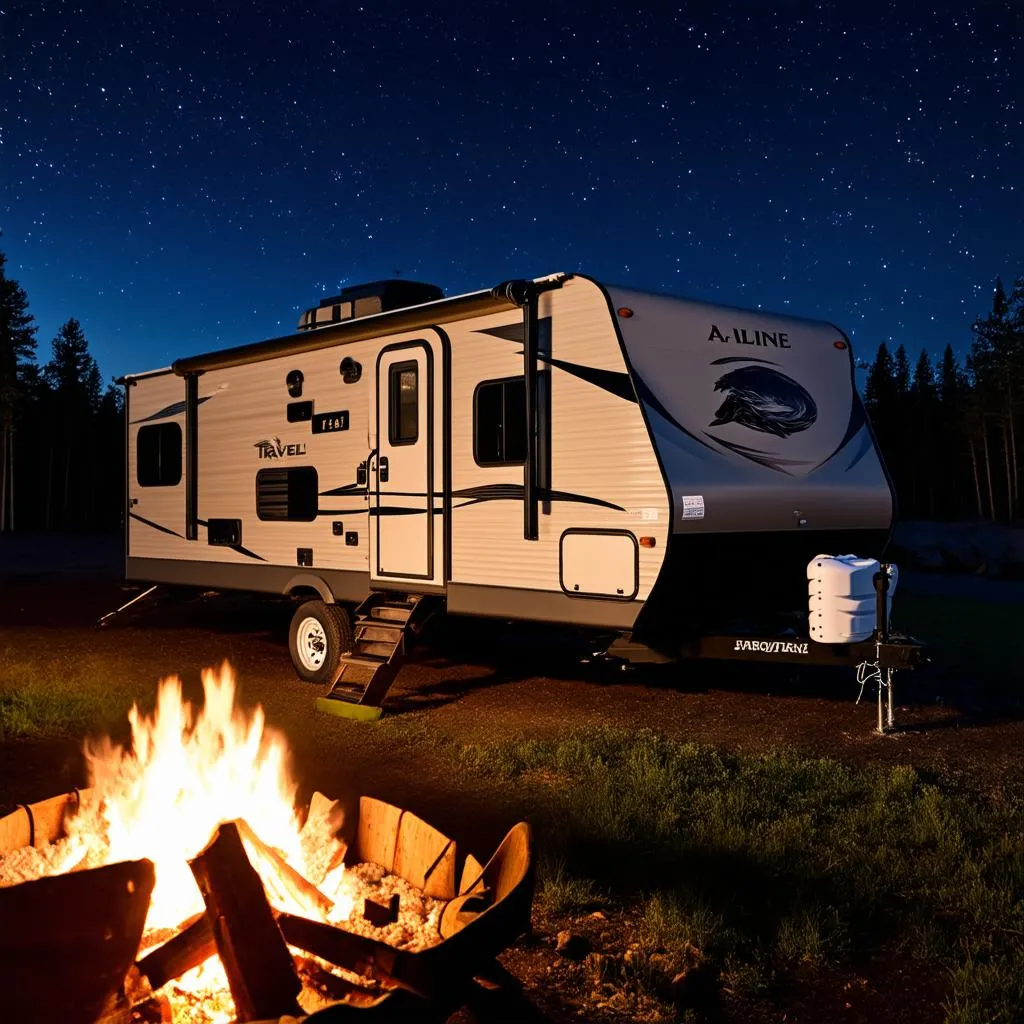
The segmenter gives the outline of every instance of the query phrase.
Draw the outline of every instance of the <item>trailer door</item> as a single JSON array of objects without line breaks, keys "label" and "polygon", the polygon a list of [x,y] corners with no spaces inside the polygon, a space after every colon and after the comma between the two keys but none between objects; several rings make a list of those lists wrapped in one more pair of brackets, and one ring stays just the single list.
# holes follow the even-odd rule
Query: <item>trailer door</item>
[{"label": "trailer door", "polygon": [[423,339],[386,346],[378,356],[376,378],[376,455],[371,461],[370,578],[391,585],[400,580],[431,582],[435,581],[434,522],[434,354],[430,345]]}]

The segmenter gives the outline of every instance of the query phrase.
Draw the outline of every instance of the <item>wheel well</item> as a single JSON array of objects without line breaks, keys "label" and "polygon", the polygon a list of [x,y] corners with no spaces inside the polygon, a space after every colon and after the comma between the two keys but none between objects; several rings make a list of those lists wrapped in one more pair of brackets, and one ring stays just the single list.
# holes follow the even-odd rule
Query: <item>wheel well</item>
[{"label": "wheel well", "polygon": [[299,574],[291,579],[282,591],[286,596],[303,599],[319,598],[328,603],[335,603],[335,598],[327,584],[320,578],[311,574]]}]

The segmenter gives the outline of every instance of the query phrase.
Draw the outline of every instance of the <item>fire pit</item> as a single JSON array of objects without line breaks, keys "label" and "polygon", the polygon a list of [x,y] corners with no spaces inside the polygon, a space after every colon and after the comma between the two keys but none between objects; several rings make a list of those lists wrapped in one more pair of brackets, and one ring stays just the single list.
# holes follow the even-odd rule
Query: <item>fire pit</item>
[{"label": "fire pit", "polygon": [[515,825],[486,864],[458,851],[456,842],[410,812],[364,795],[355,815],[343,822],[339,805],[317,793],[300,814],[294,807],[295,788],[284,770],[285,744],[266,732],[260,710],[249,717],[234,707],[234,680],[227,666],[204,674],[205,708],[194,718],[176,679],[162,682],[153,718],[131,711],[133,739],[129,752],[108,744],[87,750],[93,787],[20,808],[0,821],[0,1019],[49,1019],[67,1024],[159,1020],[212,1024],[314,1014],[314,1019],[402,1019],[450,1011],[461,1003],[474,975],[529,926],[532,892],[531,834],[526,823]]}]

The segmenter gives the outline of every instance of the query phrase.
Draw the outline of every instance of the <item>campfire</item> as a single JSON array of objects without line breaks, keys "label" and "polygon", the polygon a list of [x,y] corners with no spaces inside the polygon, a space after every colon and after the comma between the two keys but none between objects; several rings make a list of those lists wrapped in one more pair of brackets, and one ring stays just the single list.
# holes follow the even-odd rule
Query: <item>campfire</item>
[{"label": "campfire", "polygon": [[[90,789],[20,809],[0,822],[0,911],[13,960],[0,947],[0,966],[31,973],[49,945],[71,957],[70,971],[104,983],[96,1006],[81,994],[74,1020],[117,1022],[153,1020],[213,1024],[311,1013],[338,1001],[367,1006],[388,998],[457,1002],[472,972],[528,926],[532,879],[527,825],[516,826],[486,866],[467,855],[456,886],[456,843],[411,813],[369,797],[360,798],[357,820],[345,822],[340,805],[317,793],[306,808],[298,808],[284,739],[267,729],[261,708],[247,714],[235,705],[235,679],[228,663],[203,673],[204,705],[198,713],[184,700],[179,679],[162,680],[152,716],[130,709],[131,743],[127,750],[106,741],[86,747]],[[90,928],[96,928],[107,972],[87,969]],[[4,998],[11,989],[0,981],[0,1017],[7,1019]],[[10,929],[22,914],[24,942]],[[39,1011],[38,996],[24,1005]]]}]

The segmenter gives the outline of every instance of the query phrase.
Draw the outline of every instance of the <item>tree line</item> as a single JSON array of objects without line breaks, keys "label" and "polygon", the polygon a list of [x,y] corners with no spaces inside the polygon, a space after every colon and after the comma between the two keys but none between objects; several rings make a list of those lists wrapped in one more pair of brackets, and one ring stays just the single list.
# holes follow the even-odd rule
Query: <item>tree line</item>
[{"label": "tree line", "polygon": [[[949,345],[936,366],[923,348],[913,368],[902,343],[893,353],[884,342],[867,369],[864,399],[897,494],[902,518],[1016,520],[1020,515],[1020,476],[1017,441],[1024,414],[1024,277],[1019,277],[1010,292],[997,280],[991,312],[972,323],[972,346],[962,366]],[[105,389],[79,320],[67,319],[52,340],[48,361],[37,362],[36,326],[23,287],[7,276],[5,255],[0,251],[0,530],[103,531],[121,526],[124,495],[124,433],[122,389],[109,384]]]},{"label": "tree line", "polygon": [[0,532],[19,530],[46,530],[72,532],[111,531],[120,526],[124,494],[124,446],[123,395],[120,388],[109,384],[104,390],[98,365],[90,353],[80,322],[73,318],[66,321],[52,340],[49,360],[40,365],[36,357],[36,327],[24,288],[6,274],[6,256],[0,251]]},{"label": "tree line", "polygon": [[972,323],[972,344],[962,366],[949,344],[934,367],[926,350],[922,350],[912,370],[903,344],[892,353],[884,342],[867,368],[864,401],[897,493],[900,518],[1015,520],[1021,516],[1018,441],[1024,415],[1024,277],[1018,278],[1009,294],[997,278],[991,311]]}]

